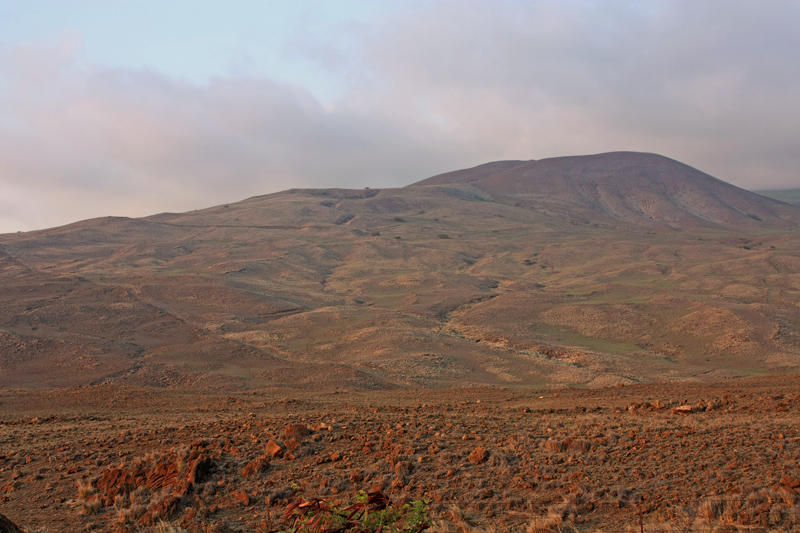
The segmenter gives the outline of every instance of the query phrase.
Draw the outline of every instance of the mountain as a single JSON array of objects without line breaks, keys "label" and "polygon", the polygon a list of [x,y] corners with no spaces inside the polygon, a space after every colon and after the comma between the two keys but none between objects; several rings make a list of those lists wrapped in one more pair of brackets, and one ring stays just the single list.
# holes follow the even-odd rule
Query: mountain
[{"label": "mountain", "polygon": [[797,211],[784,204],[734,186],[677,161],[655,154],[628,152],[613,152],[594,155],[550,158],[537,161],[503,161],[439,175],[422,181],[416,185],[469,184],[499,198],[530,206],[543,205],[563,205],[586,216],[602,215],[632,223],[653,223],[676,227],[695,226],[710,223],[726,225],[769,226],[789,227],[797,224]]},{"label": "mountain", "polygon": [[337,388],[373,389],[403,386],[534,385],[596,385],[666,379],[707,379],[800,369],[800,233],[800,208],[750,193],[660,155],[621,152],[535,161],[504,161],[440,175],[397,190],[296,189],[187,213],[167,213],[136,219],[109,216],[46,230],[0,236],[0,387],[60,387],[113,382],[147,386]]}]

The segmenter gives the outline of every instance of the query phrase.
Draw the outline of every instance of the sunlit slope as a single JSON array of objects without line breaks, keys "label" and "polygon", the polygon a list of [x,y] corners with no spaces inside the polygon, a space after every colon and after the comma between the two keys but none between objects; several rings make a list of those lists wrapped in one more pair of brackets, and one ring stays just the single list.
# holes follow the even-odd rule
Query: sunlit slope
[{"label": "sunlit slope", "polygon": [[[292,190],[202,210],[136,219],[102,218],[37,232],[0,236],[0,386],[52,386],[116,381],[155,385],[338,387],[357,388],[475,384],[532,385],[564,384],[595,385],[638,380],[691,379],[780,371],[799,367],[800,271],[798,209],[736,188],[660,155],[615,153],[591,158],[560,158],[540,172],[532,162],[499,162],[480,170],[456,172],[397,190]],[[650,210],[641,207],[660,190]],[[596,183],[596,198],[584,183]],[[678,207],[664,215],[668,200]],[[711,196],[692,197],[699,189]],[[672,164],[678,177],[667,175]]]}]

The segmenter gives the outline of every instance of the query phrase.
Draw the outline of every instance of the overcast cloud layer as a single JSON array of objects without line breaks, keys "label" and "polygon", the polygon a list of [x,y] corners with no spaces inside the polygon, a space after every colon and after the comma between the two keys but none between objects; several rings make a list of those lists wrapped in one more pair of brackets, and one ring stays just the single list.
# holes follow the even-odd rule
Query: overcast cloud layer
[{"label": "overcast cloud layer", "polygon": [[363,187],[402,186],[436,173],[499,159],[529,159],[617,150],[653,151],[673,157],[745,188],[800,187],[800,61],[799,3],[794,1],[534,2],[486,2],[408,3],[406,9],[359,24],[340,24],[338,34],[299,33],[285,43],[287,57],[328,81],[320,86],[249,72],[211,76],[208,82],[192,82],[153,68],[134,69],[95,64],[85,58],[79,34],[65,32],[43,43],[0,43],[0,232],[39,228],[109,214],[134,216],[199,208],[293,187]]}]

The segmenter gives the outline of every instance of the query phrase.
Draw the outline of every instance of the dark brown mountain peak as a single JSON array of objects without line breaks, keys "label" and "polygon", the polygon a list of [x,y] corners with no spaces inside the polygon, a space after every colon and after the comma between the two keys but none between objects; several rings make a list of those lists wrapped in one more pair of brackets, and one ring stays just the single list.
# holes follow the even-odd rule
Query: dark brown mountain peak
[{"label": "dark brown mountain peak", "polygon": [[435,176],[414,185],[469,184],[485,191],[501,201],[511,199],[517,204],[532,207],[556,204],[572,209],[587,210],[591,212],[634,223],[663,224],[674,227],[705,225],[792,226],[800,222],[800,210],[732,185],[683,163],[658,154],[622,151],[580,156],[560,157],[527,161],[501,161]]}]

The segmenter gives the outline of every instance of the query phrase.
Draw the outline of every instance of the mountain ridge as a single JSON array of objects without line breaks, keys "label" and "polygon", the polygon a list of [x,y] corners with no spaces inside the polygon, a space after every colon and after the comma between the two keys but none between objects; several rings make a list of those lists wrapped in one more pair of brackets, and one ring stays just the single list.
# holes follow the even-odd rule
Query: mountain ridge
[{"label": "mountain ridge", "polygon": [[[347,388],[427,387],[477,385],[592,386],[666,379],[705,379],[800,368],[800,237],[793,222],[800,209],[763,199],[701,176],[701,200],[684,201],[678,216],[665,198],[671,168],[679,185],[700,172],[664,159],[638,168],[583,163],[576,166],[571,158],[547,162],[497,162],[396,189],[294,189],[184,213],[164,213],[142,218],[106,217],[33,232],[0,236],[0,386],[55,387],[117,382],[152,386]],[[636,203],[618,203],[621,192],[653,201],[649,212],[635,211]],[[650,184],[641,190],[614,188],[613,177]],[[702,219],[684,209],[709,209]],[[737,211],[725,205],[738,202],[748,209]],[[598,192],[584,186],[594,180]]]},{"label": "mountain ridge", "polygon": [[598,209],[615,218],[631,222],[661,222],[674,227],[697,224],[701,221],[725,225],[754,225],[753,221],[786,226],[798,223],[797,210],[784,203],[735,186],[673,159],[654,153],[620,151],[578,156],[566,156],[526,161],[499,161],[433,176],[410,186],[423,186],[465,183],[482,189],[497,196],[528,197],[528,203],[535,206],[532,196],[547,196],[592,209]]}]

